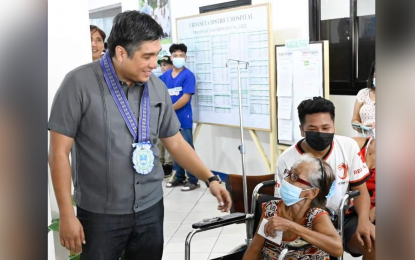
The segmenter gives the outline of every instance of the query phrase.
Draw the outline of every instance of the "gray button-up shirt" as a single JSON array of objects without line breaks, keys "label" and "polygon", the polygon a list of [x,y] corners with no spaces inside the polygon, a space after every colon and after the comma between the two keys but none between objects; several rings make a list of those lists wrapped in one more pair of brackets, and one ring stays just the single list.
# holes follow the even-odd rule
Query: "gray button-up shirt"
[{"label": "gray button-up shirt", "polygon": [[[177,134],[180,128],[180,123],[172,106],[171,99],[164,83],[152,74],[147,83],[149,87],[150,105],[150,140],[155,158],[153,170],[147,175],[138,175],[133,168],[132,157],[133,149],[132,145],[134,141],[110,93],[102,72],[99,62],[93,62],[77,68],[67,74],[55,96],[48,125],[48,129],[75,139],[76,163],[72,163],[75,194],[75,200],[78,206],[91,212],[111,214],[128,214],[143,210],[153,205],[161,199],[163,195],[161,184],[164,177],[163,170],[159,160],[160,154],[156,144],[157,138],[166,138]],[[138,120],[142,93],[144,88],[144,84],[135,84],[129,88],[126,84],[121,84],[134,114]]]}]

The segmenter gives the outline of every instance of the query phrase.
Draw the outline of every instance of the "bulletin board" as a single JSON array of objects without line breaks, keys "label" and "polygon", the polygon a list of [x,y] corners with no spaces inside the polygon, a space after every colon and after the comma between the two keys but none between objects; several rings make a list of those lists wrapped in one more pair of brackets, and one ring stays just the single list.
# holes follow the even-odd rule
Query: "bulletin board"
[{"label": "bulletin board", "polygon": [[194,73],[196,78],[196,93],[193,97],[193,106],[194,122],[199,123],[235,127],[239,127],[239,105],[237,63],[232,63],[226,68],[227,59],[235,59],[249,62],[248,69],[241,69],[242,103],[244,128],[272,132],[272,125],[271,118],[273,106],[275,111],[275,81],[270,76],[273,71],[274,58],[272,41],[271,37],[270,10],[270,4],[262,4],[242,7],[176,19],[178,43],[184,43],[188,47],[186,67]]},{"label": "bulletin board", "polygon": [[299,121],[297,107],[304,100],[319,96],[329,99],[329,70],[328,41],[323,41],[319,42],[311,42],[304,47],[296,48],[288,48],[284,45],[279,45],[275,46],[276,50],[277,88],[277,106],[278,144],[283,145],[280,149],[282,150],[302,139],[301,133],[299,127],[300,123]]},{"label": "bulletin board", "polygon": [[[229,9],[176,19],[177,41],[188,46],[186,66],[196,75],[196,94],[192,97],[193,119],[197,124],[193,135],[195,141],[203,124],[240,128],[239,112],[238,76],[236,63],[230,63],[228,68],[226,64],[228,59],[240,60],[249,62],[248,70],[240,67],[242,92],[243,127],[248,130],[270,174],[275,173],[276,156],[278,151],[277,140],[277,121],[275,73],[275,50],[272,38],[272,24],[271,3],[266,3]],[[268,156],[257,135],[257,131],[264,131],[269,133],[269,142],[270,156]]]}]

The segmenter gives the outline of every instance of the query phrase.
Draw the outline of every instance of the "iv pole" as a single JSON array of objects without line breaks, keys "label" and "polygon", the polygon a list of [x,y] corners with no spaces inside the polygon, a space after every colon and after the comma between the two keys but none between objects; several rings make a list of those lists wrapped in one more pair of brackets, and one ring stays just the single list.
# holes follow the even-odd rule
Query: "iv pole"
[{"label": "iv pole", "polygon": [[[240,146],[238,148],[240,152],[242,160],[242,165],[243,185],[244,207],[245,213],[248,217],[248,206],[247,189],[247,185],[245,167],[246,169],[245,155],[246,151],[244,142],[243,127],[243,122],[242,99],[242,90],[240,72],[241,65],[244,69],[248,69],[249,63],[245,61],[238,60],[232,59],[228,59],[226,63],[227,68],[231,62],[236,62],[237,64],[238,81],[239,107],[240,128],[241,142]],[[251,241],[250,236],[250,222],[248,221],[246,225],[247,242],[248,246]]]}]

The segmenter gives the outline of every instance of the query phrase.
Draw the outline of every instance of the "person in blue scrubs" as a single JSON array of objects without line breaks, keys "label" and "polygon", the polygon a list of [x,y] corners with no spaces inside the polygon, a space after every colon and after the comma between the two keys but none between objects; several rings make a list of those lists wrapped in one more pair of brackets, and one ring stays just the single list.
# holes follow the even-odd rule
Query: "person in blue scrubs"
[{"label": "person in blue scrubs", "polygon": [[[163,73],[163,75],[159,78],[166,84],[173,103],[173,107],[181,124],[181,133],[184,139],[193,147],[193,136],[192,132],[193,120],[191,101],[192,96],[195,92],[195,86],[196,82],[194,74],[190,70],[185,67],[187,48],[186,44],[174,44],[170,46],[169,50],[171,54],[171,59],[173,64],[173,68]],[[173,169],[176,173],[174,179],[167,183],[166,187],[170,188],[180,186],[184,186],[180,189],[183,191],[188,191],[196,189],[200,187],[197,177],[187,171],[188,181],[186,179],[185,170],[176,162],[174,162]]]}]

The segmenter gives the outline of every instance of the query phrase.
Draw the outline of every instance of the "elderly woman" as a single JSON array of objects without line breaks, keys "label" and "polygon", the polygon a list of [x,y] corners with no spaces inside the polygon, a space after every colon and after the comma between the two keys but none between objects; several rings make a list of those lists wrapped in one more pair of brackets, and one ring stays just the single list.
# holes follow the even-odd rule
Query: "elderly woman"
[{"label": "elderly woman", "polygon": [[342,255],[343,251],[342,242],[340,237],[333,225],[328,214],[324,209],[326,204],[326,200],[329,194],[334,188],[333,184],[335,177],[331,168],[325,161],[307,154],[305,154],[292,166],[291,170],[286,170],[287,175],[281,184],[281,200],[275,200],[263,204],[263,215],[261,219],[266,218],[269,222],[264,226],[266,236],[275,237],[275,230],[283,231],[282,243],[279,245],[263,237],[257,233],[245,254],[243,260],[276,260],[289,242],[293,241],[299,237],[309,242],[312,246],[303,250],[289,252],[286,259],[302,259],[329,260],[331,255],[336,257]]}]

